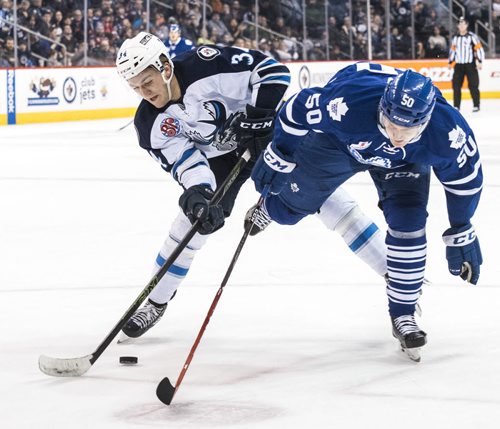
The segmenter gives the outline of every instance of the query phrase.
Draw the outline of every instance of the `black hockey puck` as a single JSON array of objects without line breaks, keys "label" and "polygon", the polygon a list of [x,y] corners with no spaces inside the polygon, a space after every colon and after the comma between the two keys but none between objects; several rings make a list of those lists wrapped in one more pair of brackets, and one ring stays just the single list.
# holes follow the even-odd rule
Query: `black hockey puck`
[{"label": "black hockey puck", "polygon": [[135,356],[121,356],[119,359],[120,364],[129,365],[134,365],[138,363],[138,358]]}]

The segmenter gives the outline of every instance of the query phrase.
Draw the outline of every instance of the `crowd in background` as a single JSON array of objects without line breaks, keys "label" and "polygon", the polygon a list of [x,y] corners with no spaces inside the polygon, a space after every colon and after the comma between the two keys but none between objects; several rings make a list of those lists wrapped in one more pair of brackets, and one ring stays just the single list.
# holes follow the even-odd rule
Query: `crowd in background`
[{"label": "crowd in background", "polygon": [[[255,0],[207,0],[207,22],[203,24],[202,3],[198,0],[150,1],[150,23],[147,23],[146,1],[140,0],[88,0],[87,21],[87,46],[84,42],[84,0],[17,0],[17,22],[18,66],[45,66],[82,65],[87,47],[86,62],[90,65],[113,65],[118,48],[124,40],[147,29],[175,48],[180,37],[191,48],[202,44],[231,45],[259,50],[282,61],[297,60],[343,60],[368,58],[368,41],[366,0],[330,1],[325,9],[325,0],[306,0],[306,14],[303,18],[302,0],[260,0],[256,27]],[[413,0],[390,0],[390,55],[391,59],[424,58],[446,58],[448,54],[449,29],[440,9],[429,5],[436,3]],[[0,67],[11,67],[15,65],[13,19],[13,0],[0,0]],[[374,59],[388,58],[385,0],[370,0],[372,54]],[[462,4],[471,23],[470,29],[477,20],[488,23],[489,13],[487,0],[463,0]],[[500,0],[492,0],[492,26],[500,41]],[[412,34],[412,9],[415,34]],[[307,31],[303,30],[304,19]]]}]

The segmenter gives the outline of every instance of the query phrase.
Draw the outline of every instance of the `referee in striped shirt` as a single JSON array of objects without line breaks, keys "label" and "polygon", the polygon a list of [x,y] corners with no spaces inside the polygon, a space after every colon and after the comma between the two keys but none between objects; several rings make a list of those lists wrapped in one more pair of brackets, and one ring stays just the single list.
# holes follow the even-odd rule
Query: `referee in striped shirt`
[{"label": "referee in striped shirt", "polygon": [[454,61],[455,63],[452,81],[454,100],[454,107],[460,110],[461,98],[461,90],[465,75],[467,76],[468,86],[473,102],[473,112],[478,112],[480,108],[479,78],[478,69],[481,70],[484,57],[484,50],[476,34],[468,31],[468,22],[463,16],[458,20],[458,33],[453,37],[450,50],[449,59],[449,68]]}]

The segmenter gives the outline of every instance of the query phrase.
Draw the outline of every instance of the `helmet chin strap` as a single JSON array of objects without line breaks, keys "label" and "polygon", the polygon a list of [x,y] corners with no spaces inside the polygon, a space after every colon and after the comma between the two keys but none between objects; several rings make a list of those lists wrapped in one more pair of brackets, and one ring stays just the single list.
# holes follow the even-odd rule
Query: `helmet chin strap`
[{"label": "helmet chin strap", "polygon": [[171,83],[172,80],[174,75],[173,69],[174,69],[173,65],[171,61],[166,61],[169,66],[170,71],[170,75],[167,79],[166,75],[166,68],[164,65],[164,69],[161,73],[162,78],[167,88],[168,96],[170,101],[172,100],[172,96]]}]

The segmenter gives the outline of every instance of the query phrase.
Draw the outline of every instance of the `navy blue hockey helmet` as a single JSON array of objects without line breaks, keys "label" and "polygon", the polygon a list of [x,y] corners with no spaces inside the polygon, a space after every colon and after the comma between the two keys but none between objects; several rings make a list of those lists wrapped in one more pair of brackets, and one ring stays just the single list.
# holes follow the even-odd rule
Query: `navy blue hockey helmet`
[{"label": "navy blue hockey helmet", "polygon": [[380,109],[387,118],[393,123],[400,126],[411,127],[426,124],[430,118],[436,102],[436,91],[432,83],[431,79],[411,70],[407,70],[388,82],[380,102]]}]

